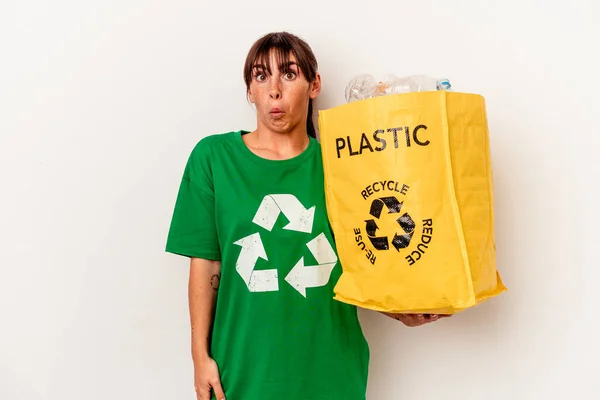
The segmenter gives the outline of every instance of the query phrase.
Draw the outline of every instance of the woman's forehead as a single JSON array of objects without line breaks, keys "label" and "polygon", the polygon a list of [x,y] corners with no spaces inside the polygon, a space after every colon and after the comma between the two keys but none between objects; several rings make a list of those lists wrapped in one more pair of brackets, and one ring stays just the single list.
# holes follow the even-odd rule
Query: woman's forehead
[{"label": "woman's forehead", "polygon": [[286,53],[272,49],[271,49],[268,54],[264,54],[259,56],[254,62],[252,66],[254,68],[265,69],[270,71],[272,63],[276,65],[280,71],[288,68],[292,65],[297,65],[297,59],[291,51]]}]

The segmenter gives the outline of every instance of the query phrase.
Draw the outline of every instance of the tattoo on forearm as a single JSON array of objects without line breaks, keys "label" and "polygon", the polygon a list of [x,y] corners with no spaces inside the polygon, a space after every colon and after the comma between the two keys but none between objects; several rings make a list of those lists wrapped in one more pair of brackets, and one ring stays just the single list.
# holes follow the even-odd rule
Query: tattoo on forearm
[{"label": "tattoo on forearm", "polygon": [[211,278],[211,285],[214,290],[217,291],[219,287],[220,281],[220,274],[214,274]]}]

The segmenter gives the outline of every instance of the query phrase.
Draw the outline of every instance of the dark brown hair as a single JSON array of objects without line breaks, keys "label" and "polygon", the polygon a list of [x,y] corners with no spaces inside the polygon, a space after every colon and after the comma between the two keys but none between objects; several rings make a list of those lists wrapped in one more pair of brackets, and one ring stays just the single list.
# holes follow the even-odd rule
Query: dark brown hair
[{"label": "dark brown hair", "polygon": [[[265,35],[256,41],[248,52],[244,67],[244,80],[248,91],[252,80],[253,67],[256,63],[264,65],[267,73],[271,74],[270,55],[271,51],[274,51],[279,70],[285,71],[290,59],[290,55],[294,56],[299,69],[301,70],[307,80],[311,82],[316,79],[318,68],[317,60],[310,47],[306,42],[297,36],[287,32],[273,32]],[[313,100],[309,98],[307,124],[306,128],[309,136],[316,137],[316,133],[313,118]]]}]

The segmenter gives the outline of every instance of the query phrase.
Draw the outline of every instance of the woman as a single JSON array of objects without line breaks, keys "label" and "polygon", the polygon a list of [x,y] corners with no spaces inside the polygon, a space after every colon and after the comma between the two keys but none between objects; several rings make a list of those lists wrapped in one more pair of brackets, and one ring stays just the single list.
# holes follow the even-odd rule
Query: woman
[{"label": "woman", "polygon": [[[312,118],[313,102],[322,88],[315,55],[303,40],[288,33],[270,33],[258,40],[249,51],[244,69],[248,98],[256,106],[257,126],[253,132],[241,130],[204,137],[192,151],[184,172],[167,241],[167,251],[191,258],[189,282],[189,299],[196,392],[198,399],[269,400],[365,400],[369,351],[358,320],[356,307],[333,300],[333,289],[341,271],[326,213],[322,162]],[[386,314],[412,327],[436,320],[436,316]]]}]

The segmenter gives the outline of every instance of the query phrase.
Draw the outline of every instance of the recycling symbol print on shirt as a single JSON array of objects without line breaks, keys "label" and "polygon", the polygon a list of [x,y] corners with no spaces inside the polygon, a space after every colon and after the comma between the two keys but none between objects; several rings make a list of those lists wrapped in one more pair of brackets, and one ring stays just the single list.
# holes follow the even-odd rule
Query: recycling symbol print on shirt
[{"label": "recycling symbol print on shirt", "polygon": [[[333,269],[338,260],[337,256],[330,243],[324,233],[320,233],[305,244],[317,262],[317,265],[304,265],[304,256],[299,259],[287,275],[284,280],[306,298],[306,288],[322,287],[328,283]],[[281,213],[290,221],[283,229],[312,234],[315,206],[306,209],[296,197],[290,194],[272,194],[264,197],[254,217],[252,222],[270,232],[273,228]],[[263,270],[254,270],[259,258],[269,261],[265,251],[260,234],[256,232],[233,243],[242,247],[235,266],[237,271],[251,292],[279,291],[278,271],[276,268]]]}]

